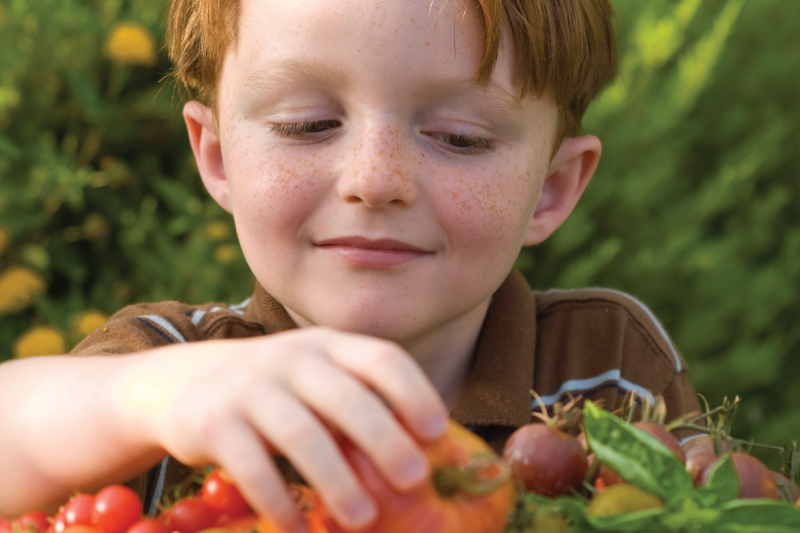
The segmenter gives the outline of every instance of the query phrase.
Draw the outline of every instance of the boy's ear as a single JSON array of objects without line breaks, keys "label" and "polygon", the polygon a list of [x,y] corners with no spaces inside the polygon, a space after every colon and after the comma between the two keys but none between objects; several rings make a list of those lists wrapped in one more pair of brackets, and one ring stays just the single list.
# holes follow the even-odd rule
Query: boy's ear
[{"label": "boy's ear", "polygon": [[543,186],[541,195],[530,224],[524,246],[539,244],[552,234],[566,219],[572,211],[593,175],[599,161],[602,149],[599,139],[594,136],[589,135],[575,138],[565,138],[551,162]]},{"label": "boy's ear", "polygon": [[190,101],[184,106],[183,113],[187,128],[191,145],[203,183],[210,194],[222,208],[229,212],[232,212],[230,197],[229,184],[223,163],[222,153],[217,126],[212,109],[196,101]]}]

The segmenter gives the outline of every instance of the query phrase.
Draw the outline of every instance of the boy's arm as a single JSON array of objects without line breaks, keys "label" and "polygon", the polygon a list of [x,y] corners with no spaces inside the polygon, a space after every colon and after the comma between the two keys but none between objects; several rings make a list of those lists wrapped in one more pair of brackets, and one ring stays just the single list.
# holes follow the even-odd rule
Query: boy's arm
[{"label": "boy's arm", "polygon": [[32,510],[55,511],[75,490],[93,492],[107,484],[124,482],[157,462],[166,453],[143,428],[120,416],[118,396],[119,375],[125,375],[147,354],[128,356],[96,356],[88,357],[66,356],[42,357],[0,363],[0,442],[0,515],[13,516]]},{"label": "boy's arm", "polygon": [[255,510],[286,531],[300,530],[303,520],[269,454],[279,450],[317,490],[340,525],[354,530],[375,519],[374,503],[343,456],[330,429],[335,427],[365,452],[396,490],[407,490],[429,476],[429,464],[415,440],[439,438],[446,428],[447,410],[431,383],[410,356],[394,343],[322,328],[307,328],[255,338],[175,344],[140,353],[120,356],[46,357],[0,364],[0,503],[0,514],[13,515],[38,508],[49,512],[76,490],[93,491],[105,484],[124,481],[157,462],[166,452],[190,467],[212,462],[227,469]]}]

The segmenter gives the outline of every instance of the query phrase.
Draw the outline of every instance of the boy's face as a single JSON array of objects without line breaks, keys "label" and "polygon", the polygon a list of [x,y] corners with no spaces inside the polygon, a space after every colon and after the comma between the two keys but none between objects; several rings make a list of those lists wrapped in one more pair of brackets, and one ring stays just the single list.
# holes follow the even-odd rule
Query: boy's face
[{"label": "boy's face", "polygon": [[316,324],[388,338],[406,344],[486,308],[492,294],[507,276],[522,246],[543,240],[552,229],[537,227],[535,212],[545,179],[552,171],[550,157],[557,125],[557,110],[548,98],[516,100],[509,49],[502,48],[492,84],[482,88],[473,81],[482,53],[483,24],[475,7],[453,1],[412,0],[367,2],[352,0],[243,0],[239,38],[225,59],[219,81],[218,130],[208,123],[203,141],[193,139],[196,151],[206,149],[206,155],[198,158],[205,183],[219,203],[233,214],[244,254],[258,281],[289,310],[300,325]]}]

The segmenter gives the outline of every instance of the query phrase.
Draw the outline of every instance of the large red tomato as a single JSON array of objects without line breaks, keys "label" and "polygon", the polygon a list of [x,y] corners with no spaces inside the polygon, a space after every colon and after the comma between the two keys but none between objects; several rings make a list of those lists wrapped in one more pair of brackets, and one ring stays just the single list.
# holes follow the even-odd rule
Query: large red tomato
[{"label": "large red tomato", "polygon": [[[505,527],[509,512],[515,500],[515,490],[507,467],[481,439],[455,422],[451,422],[445,437],[423,448],[434,470],[431,479],[408,493],[398,493],[386,482],[368,457],[351,443],[343,442],[342,449],[368,491],[376,500],[379,510],[377,521],[359,533],[407,533],[413,531],[432,533],[501,533]],[[329,517],[325,517],[328,533],[340,533],[344,531]]]}]

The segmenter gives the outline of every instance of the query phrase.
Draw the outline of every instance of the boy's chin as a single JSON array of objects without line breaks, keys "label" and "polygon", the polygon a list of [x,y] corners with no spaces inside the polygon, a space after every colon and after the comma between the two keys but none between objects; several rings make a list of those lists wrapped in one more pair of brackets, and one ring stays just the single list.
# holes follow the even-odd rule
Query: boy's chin
[{"label": "boy's chin", "polygon": [[430,328],[430,321],[426,317],[410,315],[406,313],[384,313],[373,311],[357,310],[341,311],[315,315],[309,319],[299,317],[290,311],[290,315],[300,326],[309,325],[329,327],[344,332],[366,335],[396,342],[405,345],[424,333]]}]

